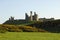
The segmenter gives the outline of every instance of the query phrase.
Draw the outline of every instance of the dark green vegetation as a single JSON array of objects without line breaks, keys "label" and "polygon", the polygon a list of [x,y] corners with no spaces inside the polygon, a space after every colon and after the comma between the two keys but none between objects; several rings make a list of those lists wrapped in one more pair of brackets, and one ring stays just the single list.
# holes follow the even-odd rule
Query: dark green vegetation
[{"label": "dark green vegetation", "polygon": [[15,25],[25,24],[27,22],[24,20],[8,20],[4,23],[2,24],[9,24],[12,25],[10,24]]},{"label": "dark green vegetation", "polygon": [[32,24],[37,21],[32,21],[20,20],[7,20],[7,21],[2,24],[4,24],[15,25],[25,25]]},{"label": "dark green vegetation", "polygon": [[29,25],[30,26],[34,27],[35,25],[36,28],[40,28],[45,30],[49,32],[51,32],[60,33],[60,20],[56,20],[52,21],[48,21],[42,22],[37,22],[33,24]]},{"label": "dark green vegetation", "polygon": [[0,32],[0,40],[60,40],[60,33],[46,33],[42,32],[44,33],[38,32],[9,32],[2,34]]}]

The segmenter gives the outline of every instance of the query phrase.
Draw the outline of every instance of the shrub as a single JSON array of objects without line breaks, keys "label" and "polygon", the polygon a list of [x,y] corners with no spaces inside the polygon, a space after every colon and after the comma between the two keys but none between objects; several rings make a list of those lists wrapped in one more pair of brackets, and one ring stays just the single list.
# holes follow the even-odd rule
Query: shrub
[{"label": "shrub", "polygon": [[0,33],[6,33],[6,29],[4,27],[0,27]]}]

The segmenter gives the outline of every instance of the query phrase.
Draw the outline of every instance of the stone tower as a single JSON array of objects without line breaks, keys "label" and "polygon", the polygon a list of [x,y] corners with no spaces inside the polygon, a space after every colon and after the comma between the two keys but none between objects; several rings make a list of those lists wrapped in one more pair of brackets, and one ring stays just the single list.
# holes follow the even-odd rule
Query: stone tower
[{"label": "stone tower", "polygon": [[32,12],[31,10],[30,13],[30,21],[33,21]]},{"label": "stone tower", "polygon": [[25,13],[25,20],[28,21],[29,21],[29,17],[27,13]]},{"label": "stone tower", "polygon": [[37,16],[36,12],[34,12],[33,20],[36,21],[38,21],[38,14]]}]

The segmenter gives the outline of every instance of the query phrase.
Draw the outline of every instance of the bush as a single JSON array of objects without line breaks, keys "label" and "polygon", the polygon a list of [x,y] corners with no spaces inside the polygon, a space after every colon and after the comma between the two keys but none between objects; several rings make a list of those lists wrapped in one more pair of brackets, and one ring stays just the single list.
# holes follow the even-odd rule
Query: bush
[{"label": "bush", "polygon": [[0,27],[0,33],[5,33],[6,31],[6,29],[4,27]]}]

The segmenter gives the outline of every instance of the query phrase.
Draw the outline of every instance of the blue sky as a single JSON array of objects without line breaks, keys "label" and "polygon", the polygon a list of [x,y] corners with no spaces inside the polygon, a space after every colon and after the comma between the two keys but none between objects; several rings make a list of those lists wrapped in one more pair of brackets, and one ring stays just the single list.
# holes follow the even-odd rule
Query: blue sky
[{"label": "blue sky", "polygon": [[10,15],[11,16],[15,17],[15,19],[24,19],[25,17],[25,12],[27,12],[29,14],[30,11],[33,11],[34,13],[34,11],[38,14],[39,18],[45,18],[43,17],[48,18],[49,18],[53,17],[57,19],[60,19],[60,0],[0,0],[0,23],[2,23],[9,19]]}]

